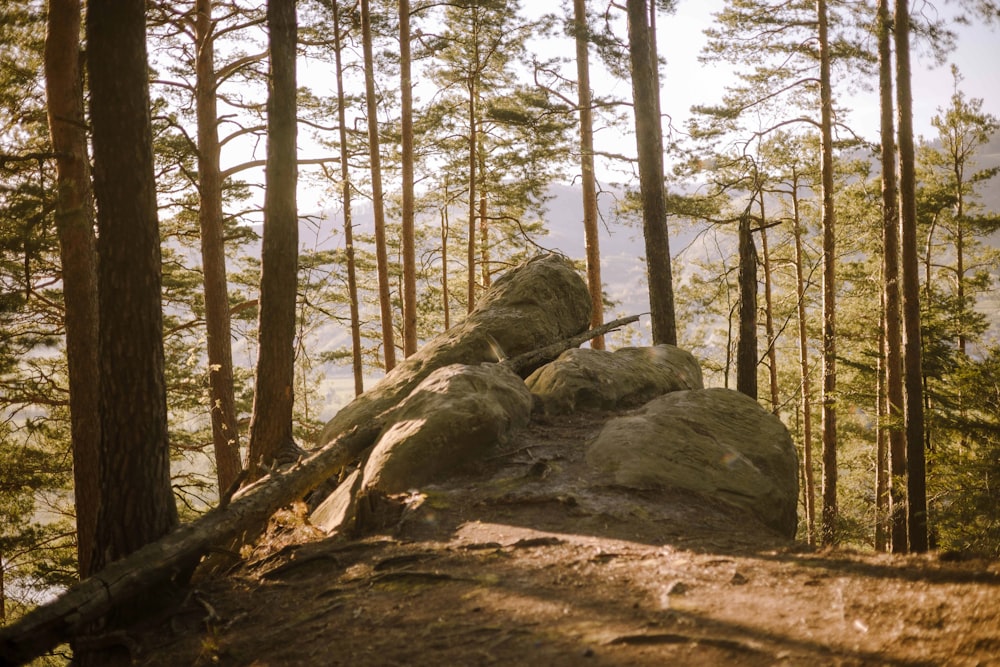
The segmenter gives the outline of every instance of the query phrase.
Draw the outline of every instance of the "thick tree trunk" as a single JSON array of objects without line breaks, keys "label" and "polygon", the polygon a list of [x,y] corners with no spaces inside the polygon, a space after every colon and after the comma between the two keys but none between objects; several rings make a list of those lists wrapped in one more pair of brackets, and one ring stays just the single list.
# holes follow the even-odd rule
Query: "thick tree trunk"
[{"label": "thick tree trunk", "polygon": [[346,102],[344,93],[341,32],[338,5],[337,1],[332,3],[334,30],[336,83],[337,87],[339,136],[341,151],[340,161],[346,258],[350,312],[352,348],[352,367],[354,380],[355,396],[363,394],[364,388],[360,325],[359,303],[353,235],[349,150],[347,142],[346,113]]},{"label": "thick tree trunk", "polygon": [[880,125],[881,137],[883,228],[883,299],[885,348],[884,363],[886,396],[884,429],[886,433],[890,474],[888,479],[889,499],[888,508],[890,549],[899,553],[907,551],[906,504],[905,484],[906,468],[906,452],[903,425],[903,401],[902,348],[899,271],[899,240],[894,111],[891,50],[891,21],[888,5],[890,0],[879,0],[878,8],[879,34]]},{"label": "thick tree trunk", "polygon": [[369,0],[361,0],[362,38],[363,44],[370,161],[372,184],[373,210],[375,226],[376,252],[383,351],[383,355],[386,373],[391,371],[396,365],[392,307],[389,280],[385,214],[382,184],[378,114],[374,74],[374,60],[371,29],[370,6]]},{"label": "thick tree trunk", "polygon": [[234,397],[230,312],[224,239],[221,171],[213,39],[212,0],[196,0],[196,103],[198,127],[198,171],[200,202],[199,216],[203,272],[211,418],[218,485],[220,495],[235,482],[241,471],[238,424]]},{"label": "thick tree trunk", "polygon": [[87,25],[88,61],[93,135],[94,187],[98,210],[101,454],[100,473],[101,503],[97,526],[97,549],[93,565],[96,570],[125,556],[169,531],[178,521],[170,481],[162,328],[160,252],[146,62],[144,1],[93,0],[88,4]]},{"label": "thick tree trunk", "polygon": [[912,118],[912,103],[909,34],[910,30],[908,3],[904,0],[895,0],[895,29],[899,164],[900,170],[900,203],[902,310],[904,335],[905,425],[907,475],[907,524],[910,551],[919,553],[928,550],[928,527],[925,476],[923,381],[920,321],[919,266],[917,251],[917,231],[915,177],[915,157]]},{"label": "thick tree trunk", "polygon": [[248,465],[251,480],[262,476],[261,464],[271,465],[272,461],[295,449],[292,432],[294,389],[294,346],[298,267],[298,221],[296,199],[297,172],[296,151],[296,2],[268,2],[268,23],[270,47],[270,78],[268,100],[268,133],[264,225],[262,247],[258,356],[253,411],[251,420]]},{"label": "thick tree trunk", "polygon": [[664,188],[662,131],[660,123],[657,78],[650,40],[646,0],[627,0],[629,45],[640,181],[643,206],[643,226],[646,254],[646,265],[651,314],[653,344],[676,344],[677,339]]},{"label": "thick tree trunk", "polygon": [[[161,300],[161,262],[147,68],[144,0],[92,0],[88,3],[86,24],[93,146],[94,191],[98,214],[99,406],[101,439],[98,476],[100,495],[91,568],[96,571],[124,558],[171,531],[178,519],[170,478]],[[76,652],[80,665],[129,665],[129,655],[113,647]],[[90,631],[97,633],[113,631],[132,617],[134,609],[121,606]]]},{"label": "thick tree trunk", "polygon": [[57,165],[57,192],[56,225],[60,244],[65,310],[66,342],[68,367],[79,573],[83,579],[91,574],[99,496],[98,473],[100,444],[98,338],[97,261],[93,198],[84,114],[80,49],[81,4],[79,0],[52,0],[49,4],[45,56],[46,91],[50,133]]},{"label": "thick tree trunk", "polygon": [[757,383],[757,258],[750,225],[751,219],[748,209],[740,218],[738,234],[739,240],[739,262],[738,277],[740,297],[739,314],[739,332],[737,342],[737,391],[757,400]]},{"label": "thick tree trunk", "polygon": [[413,110],[410,45],[410,0],[399,0],[400,42],[401,121],[402,141],[402,244],[403,266],[403,353],[405,358],[416,352],[418,340],[417,331],[417,311],[414,213],[414,161]]},{"label": "thick tree trunk", "polygon": [[[574,11],[578,98],[580,117],[581,171],[588,288],[590,292],[592,308],[591,328],[600,327],[603,322],[603,288],[601,274],[597,192],[594,159],[592,96],[590,91],[588,24],[585,0],[574,0]],[[605,349],[604,336],[598,336],[591,341],[592,349]]]},{"label": "thick tree trunk", "polygon": [[836,262],[833,153],[832,146],[832,96],[830,66],[830,48],[828,36],[827,5],[825,0],[817,0],[820,60],[823,225],[823,428],[823,481],[822,540],[825,545],[835,544],[837,537],[838,504],[837,499],[838,472],[837,468],[836,389]]}]

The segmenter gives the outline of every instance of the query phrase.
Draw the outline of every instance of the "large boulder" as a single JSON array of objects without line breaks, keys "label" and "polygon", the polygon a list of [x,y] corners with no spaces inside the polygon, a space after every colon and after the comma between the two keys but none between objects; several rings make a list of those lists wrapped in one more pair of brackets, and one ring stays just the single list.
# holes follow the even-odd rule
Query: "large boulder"
[{"label": "large boulder", "polygon": [[385,425],[374,447],[362,466],[351,473],[310,513],[310,523],[328,533],[348,531],[357,527],[359,512],[363,516],[373,508],[365,506],[384,498],[445,481],[454,476],[482,467],[499,445],[503,444],[514,431],[526,425],[530,419],[532,400],[523,380],[503,364],[488,364],[471,365],[457,364],[446,366],[435,371],[416,387],[400,405],[386,416]]},{"label": "large boulder", "polygon": [[399,493],[438,482],[479,467],[516,430],[525,427],[530,419],[532,399],[522,379],[501,364],[455,365],[439,368],[419,384],[391,415],[364,467],[363,482],[365,489],[374,489],[387,494]]},{"label": "large boulder", "polygon": [[537,349],[583,332],[590,322],[591,302],[585,282],[569,261],[556,255],[542,255],[528,261],[499,277],[480,299],[472,313],[463,321],[430,341],[396,367],[376,385],[339,411],[323,429],[316,444],[321,447],[358,424],[372,422],[403,400],[416,386],[436,369],[452,364],[474,364],[497,361],[504,356],[510,357]]},{"label": "large boulder", "polygon": [[612,352],[582,348],[569,349],[554,361],[538,369],[526,379],[526,383],[542,411],[547,414],[565,414],[580,410],[612,410],[639,405],[668,392],[703,388],[701,368],[696,359],[688,352],[671,345],[658,345],[653,347],[628,347]]},{"label": "large boulder", "polygon": [[640,489],[680,489],[715,498],[748,511],[766,525],[787,537],[794,537],[797,526],[798,469],[797,454],[787,429],[780,420],[743,394],[731,390],[715,388],[671,393],[651,401],[636,413],[610,420],[588,447],[586,458],[589,465],[608,476],[608,481],[622,487]]}]

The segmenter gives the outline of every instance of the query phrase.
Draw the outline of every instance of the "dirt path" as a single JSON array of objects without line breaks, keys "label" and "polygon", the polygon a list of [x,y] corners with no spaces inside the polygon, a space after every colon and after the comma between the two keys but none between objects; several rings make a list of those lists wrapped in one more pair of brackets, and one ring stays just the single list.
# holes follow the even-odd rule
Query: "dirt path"
[{"label": "dirt path", "polygon": [[601,425],[604,415],[536,422],[491,463],[490,472],[405,498],[402,513],[375,511],[388,526],[358,539],[323,538],[291,511],[278,518],[268,537],[237,572],[193,587],[184,602],[138,633],[137,663],[150,666],[207,665],[371,665],[1000,665],[1000,563],[944,563],[933,557],[895,557],[837,551],[820,553],[776,537],[765,528],[728,508],[678,493],[637,494],[603,486],[582,463],[583,444]]}]

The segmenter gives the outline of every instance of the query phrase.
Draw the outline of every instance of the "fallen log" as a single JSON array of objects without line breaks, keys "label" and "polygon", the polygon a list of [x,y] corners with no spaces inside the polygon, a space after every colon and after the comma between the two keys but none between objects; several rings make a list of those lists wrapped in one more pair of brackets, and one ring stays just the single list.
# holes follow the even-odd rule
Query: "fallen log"
[{"label": "fallen log", "polygon": [[525,378],[538,368],[554,360],[566,350],[578,347],[589,340],[639,320],[639,314],[618,319],[601,326],[546,346],[537,350],[530,351],[502,361],[521,377]]},{"label": "fallen log", "polygon": [[234,541],[242,534],[266,523],[275,512],[309,492],[372,445],[382,429],[378,422],[360,425],[332,441],[286,471],[272,474],[247,487],[224,508],[213,510],[193,522],[183,525],[163,538],[142,548],[73,586],[57,599],[35,609],[11,625],[0,629],[0,665],[18,665],[37,657],[85,630],[90,624],[106,615],[113,607],[136,599],[148,590],[175,580],[198,558],[216,545]]}]

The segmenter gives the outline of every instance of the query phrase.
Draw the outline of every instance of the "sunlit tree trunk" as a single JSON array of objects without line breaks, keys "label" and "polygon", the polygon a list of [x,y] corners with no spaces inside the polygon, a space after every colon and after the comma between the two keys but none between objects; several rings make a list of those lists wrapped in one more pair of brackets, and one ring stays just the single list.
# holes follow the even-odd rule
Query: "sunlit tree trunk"
[{"label": "sunlit tree trunk", "polygon": [[375,225],[376,251],[383,352],[383,356],[386,372],[392,371],[396,363],[392,308],[388,267],[388,260],[383,191],[382,186],[380,147],[374,73],[374,61],[369,0],[361,0],[362,38],[363,44],[370,161],[372,184],[373,208]]},{"label": "sunlit tree trunk", "polygon": [[475,306],[476,292],[476,266],[477,248],[476,244],[477,232],[476,226],[477,218],[477,198],[478,164],[477,149],[478,145],[477,102],[476,82],[471,76],[468,82],[469,139],[468,150],[469,176],[468,226],[467,269],[468,282],[467,289],[467,312],[471,313]]},{"label": "sunlit tree trunk", "polygon": [[653,344],[676,344],[677,340],[664,189],[662,129],[660,123],[656,66],[653,58],[646,0],[627,0],[629,45],[643,218],[647,276],[651,314]]},{"label": "sunlit tree trunk", "polygon": [[250,426],[248,467],[252,480],[263,473],[261,467],[294,455],[296,449],[292,431],[294,396],[294,354],[298,261],[297,169],[296,39],[297,30],[295,1],[279,0],[268,2],[267,19],[269,36],[270,70],[267,110],[268,134],[259,309],[259,341],[253,409]]},{"label": "sunlit tree trunk", "polygon": [[912,100],[909,35],[910,31],[909,7],[907,0],[895,0],[896,85],[898,122],[899,180],[902,298],[903,338],[903,360],[905,384],[905,425],[907,480],[907,525],[910,551],[919,553],[928,550],[928,528],[925,478],[924,425],[924,409],[922,391],[922,364],[915,180],[915,156],[912,117]]},{"label": "sunlit tree trunk", "polygon": [[203,272],[211,421],[219,492],[224,493],[237,479],[241,471],[238,426],[234,395],[230,313],[224,240],[221,175],[213,33],[212,0],[196,0],[196,99],[198,158],[199,216]]},{"label": "sunlit tree trunk", "polygon": [[764,275],[764,294],[765,306],[764,310],[765,322],[765,334],[766,338],[771,411],[777,415],[779,408],[779,391],[777,369],[777,354],[774,324],[772,284],[772,267],[768,243],[768,238],[765,211],[764,197],[762,193],[759,199],[761,224],[760,229],[762,267]]},{"label": "sunlit tree trunk", "polygon": [[813,546],[816,542],[815,517],[815,485],[812,456],[812,394],[810,384],[810,368],[808,352],[808,337],[805,295],[806,287],[804,267],[805,258],[802,237],[802,228],[798,192],[798,176],[794,174],[792,195],[795,253],[796,289],[799,349],[800,383],[803,441],[803,489],[806,514],[808,543]]},{"label": "sunlit tree trunk", "polygon": [[44,55],[48,117],[57,170],[56,226],[59,239],[65,309],[66,344],[68,367],[79,575],[83,578],[90,576],[99,499],[98,472],[98,454],[100,445],[98,339],[97,259],[93,199],[84,110],[80,48],[81,8],[79,0],[50,0],[48,8],[48,24]]},{"label": "sunlit tree trunk", "polygon": [[[581,176],[588,287],[591,298],[591,328],[599,328],[603,323],[603,289],[601,275],[597,193],[594,158],[592,97],[590,88],[588,26],[586,0],[574,0],[574,11],[578,99],[580,115]],[[604,335],[591,339],[590,345],[594,349],[605,349]]]},{"label": "sunlit tree trunk", "polygon": [[346,103],[343,81],[342,46],[339,11],[337,2],[332,2],[333,11],[336,79],[338,103],[338,125],[341,150],[340,168],[341,176],[346,259],[350,310],[352,349],[352,365],[355,395],[363,393],[364,387],[360,324],[359,303],[353,235],[353,225],[351,195],[351,183],[346,121]]},{"label": "sunlit tree trunk", "polygon": [[886,394],[884,429],[886,433],[889,467],[888,486],[889,544],[893,552],[905,552],[908,547],[907,542],[905,481],[906,471],[906,448],[903,427],[903,402],[902,345],[899,270],[899,240],[894,111],[892,78],[891,19],[887,0],[878,0],[880,113],[882,177],[883,234],[883,299],[885,351],[884,358],[885,390]]},{"label": "sunlit tree trunk", "polygon": [[414,204],[414,166],[413,103],[411,73],[410,36],[410,0],[399,0],[400,42],[400,58],[402,159],[402,237],[403,281],[403,355],[408,356],[416,352],[418,339],[417,332],[416,259],[415,255]]},{"label": "sunlit tree trunk", "polygon": [[827,8],[826,0],[817,0],[818,31],[820,60],[822,172],[823,226],[823,422],[823,479],[822,542],[827,546],[837,541],[837,520],[838,516],[837,489],[838,474],[837,465],[836,396],[836,263],[833,154],[832,147],[832,98]]}]

